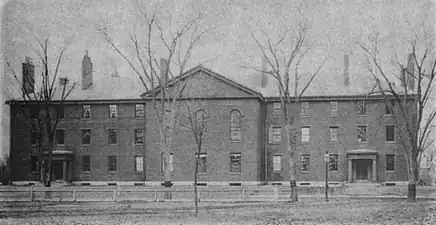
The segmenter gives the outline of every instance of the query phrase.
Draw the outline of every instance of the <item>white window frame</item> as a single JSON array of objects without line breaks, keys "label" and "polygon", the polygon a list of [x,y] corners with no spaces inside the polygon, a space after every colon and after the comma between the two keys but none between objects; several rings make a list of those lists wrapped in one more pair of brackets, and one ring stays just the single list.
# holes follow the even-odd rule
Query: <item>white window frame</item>
[{"label": "white window frame", "polygon": [[310,106],[308,101],[305,101],[300,103],[301,109],[301,116],[309,116],[309,108]]},{"label": "white window frame", "polygon": [[[83,105],[82,110],[82,118],[85,119],[90,119],[91,117],[91,105]],[[87,111],[89,112],[89,115],[87,116],[85,116]]]},{"label": "white window frame", "polygon": [[[356,136],[358,144],[359,143],[367,143],[368,141],[368,126],[366,125],[357,125],[357,136]],[[361,141],[360,139],[359,141],[359,127],[365,127],[365,140]]]},{"label": "white window frame", "polygon": [[[144,143],[144,136],[145,136],[144,134],[145,132],[143,128],[135,128],[134,131],[134,144],[137,145],[143,145]],[[141,142],[138,142],[137,139],[137,132],[141,133],[142,134],[141,137]],[[139,132],[140,131],[142,132]]]},{"label": "white window frame", "polygon": [[275,154],[274,156],[273,154],[273,172],[276,173],[282,172],[282,155]]},{"label": "white window frame", "polygon": [[[230,173],[241,173],[242,171],[242,154],[240,153],[230,153]],[[236,171],[232,171],[232,164],[233,163],[232,159],[235,158],[239,159],[238,164],[238,170]]]},{"label": "white window frame", "polygon": [[282,109],[282,103],[280,102],[273,102],[273,116],[277,116],[281,115]]},{"label": "white window frame", "polygon": [[[304,172],[309,172],[310,170],[310,155],[308,154],[302,154],[300,158],[301,160],[301,171]],[[307,169],[304,169],[304,164],[306,158],[307,160]]]},{"label": "white window frame", "polygon": [[338,117],[338,102],[336,101],[332,101],[329,103],[330,115],[332,117]]},{"label": "white window frame", "polygon": [[118,116],[117,105],[115,104],[110,104],[109,107],[109,118],[117,118]]},{"label": "white window frame", "polygon": [[[309,143],[310,141],[310,126],[302,126],[300,127],[301,133],[301,143]],[[307,133],[303,131],[307,130]]]},{"label": "white window frame", "polygon": [[144,157],[142,156],[135,156],[135,172],[144,172]]},{"label": "white window frame", "polygon": [[[335,143],[339,142],[339,127],[337,126],[330,126],[329,129],[330,142]],[[337,135],[333,136],[334,133],[331,132],[334,130],[336,130],[336,134]],[[335,141],[332,137],[335,137],[336,139]]]},{"label": "white window frame", "polygon": [[145,113],[145,108],[144,104],[135,104],[135,117],[137,118],[144,117]]}]

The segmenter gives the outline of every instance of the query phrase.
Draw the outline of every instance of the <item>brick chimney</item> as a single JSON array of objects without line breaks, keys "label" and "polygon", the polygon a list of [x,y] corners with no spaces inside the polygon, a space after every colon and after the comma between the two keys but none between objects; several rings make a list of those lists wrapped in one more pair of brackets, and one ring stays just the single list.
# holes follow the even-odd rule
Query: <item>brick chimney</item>
[{"label": "brick chimney", "polygon": [[267,75],[264,71],[268,70],[267,69],[267,59],[264,57],[262,57],[262,62],[261,67],[262,71],[261,76],[261,86],[262,88],[266,88],[268,84],[268,73]]},{"label": "brick chimney", "polygon": [[166,85],[168,81],[168,76],[169,64],[167,60],[162,58],[160,60],[160,76],[161,84]]},{"label": "brick chimney", "polygon": [[346,54],[344,56],[344,75],[343,73],[344,79],[344,84],[347,88],[350,84],[350,80],[349,67],[349,56],[350,55]]},{"label": "brick chimney", "polygon": [[88,55],[88,50],[86,50],[85,53],[84,57],[82,61],[82,90],[85,90],[91,87],[92,85],[92,81],[93,65],[91,61],[91,59]]},{"label": "brick chimney", "polygon": [[413,91],[415,86],[415,82],[414,71],[415,73],[414,69],[415,61],[413,53],[409,53],[408,55],[407,64],[407,73],[406,78],[407,76],[407,81],[408,89]]},{"label": "brick chimney", "polygon": [[25,57],[25,61],[26,62],[22,63],[22,84],[23,94],[34,93],[35,73],[34,75],[35,67],[36,66],[34,66],[31,58],[29,57]]}]

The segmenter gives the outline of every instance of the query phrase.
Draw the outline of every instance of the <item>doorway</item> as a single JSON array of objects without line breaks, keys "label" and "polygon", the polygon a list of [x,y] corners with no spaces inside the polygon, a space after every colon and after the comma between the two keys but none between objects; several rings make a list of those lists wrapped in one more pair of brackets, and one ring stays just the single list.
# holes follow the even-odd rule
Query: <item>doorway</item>
[{"label": "doorway", "polygon": [[53,175],[54,175],[53,179],[56,180],[63,180],[63,162],[59,160],[53,160]]},{"label": "doorway", "polygon": [[372,160],[368,159],[358,159],[353,161],[355,161],[356,180],[356,182],[368,182],[370,177]]}]

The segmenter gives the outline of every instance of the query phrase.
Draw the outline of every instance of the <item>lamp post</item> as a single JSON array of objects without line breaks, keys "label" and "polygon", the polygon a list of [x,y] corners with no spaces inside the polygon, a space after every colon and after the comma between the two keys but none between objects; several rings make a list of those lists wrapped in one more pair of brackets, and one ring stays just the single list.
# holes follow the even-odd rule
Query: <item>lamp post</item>
[{"label": "lamp post", "polygon": [[326,175],[325,180],[325,201],[328,202],[328,177],[329,161],[329,154],[327,150],[326,153],[324,157],[325,165],[325,177]]}]

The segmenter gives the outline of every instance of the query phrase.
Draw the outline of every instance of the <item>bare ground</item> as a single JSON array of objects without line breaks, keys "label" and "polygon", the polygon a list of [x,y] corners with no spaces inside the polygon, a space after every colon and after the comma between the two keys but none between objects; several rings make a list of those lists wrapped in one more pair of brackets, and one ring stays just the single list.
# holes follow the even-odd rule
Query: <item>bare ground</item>
[{"label": "bare ground", "polygon": [[149,224],[256,224],[262,225],[285,224],[392,224],[436,224],[436,201],[428,201],[422,200],[415,203],[409,203],[402,199],[363,199],[359,200],[343,199],[334,199],[327,203],[319,199],[305,199],[297,203],[201,203],[200,215],[196,218],[193,213],[192,203],[133,203],[69,204],[44,203],[22,204],[0,204],[0,224],[30,224],[34,225],[45,224]]}]

